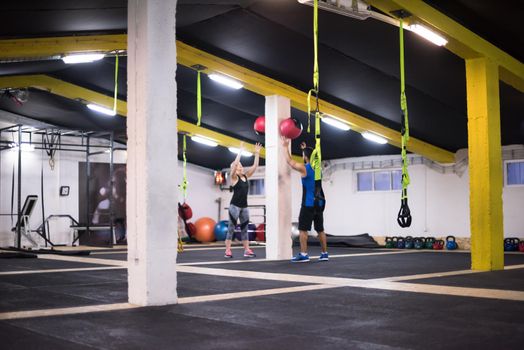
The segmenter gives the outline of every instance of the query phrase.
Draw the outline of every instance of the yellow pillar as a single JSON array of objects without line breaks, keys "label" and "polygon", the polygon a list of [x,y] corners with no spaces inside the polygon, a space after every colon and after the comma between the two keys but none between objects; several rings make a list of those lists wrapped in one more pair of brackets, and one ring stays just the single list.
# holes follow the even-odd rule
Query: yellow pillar
[{"label": "yellow pillar", "polygon": [[468,132],[470,195],[471,254],[472,258],[472,270],[499,270],[504,268],[502,186],[503,182],[501,150],[499,86],[498,66],[487,58],[466,59],[467,102],[468,116]]}]

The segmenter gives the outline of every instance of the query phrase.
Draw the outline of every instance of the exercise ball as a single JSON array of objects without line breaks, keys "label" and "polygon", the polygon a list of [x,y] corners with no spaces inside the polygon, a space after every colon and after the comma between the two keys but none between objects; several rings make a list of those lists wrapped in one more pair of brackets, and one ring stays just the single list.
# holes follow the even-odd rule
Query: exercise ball
[{"label": "exercise ball", "polygon": [[254,130],[257,135],[261,135],[265,134],[265,116],[259,116],[255,121],[254,126]]},{"label": "exercise ball", "polygon": [[302,129],[302,125],[297,119],[293,118],[287,118],[289,119],[284,119],[280,124],[280,131],[281,135],[289,139],[294,139],[301,135]]},{"label": "exercise ball", "polygon": [[264,241],[266,240],[265,233],[265,224],[259,224],[256,229],[256,240],[259,241]]},{"label": "exercise ball", "polygon": [[226,239],[228,230],[228,222],[227,220],[223,220],[221,221],[220,221],[216,224],[214,229],[215,239],[218,241],[223,241]]},{"label": "exercise ball", "polygon": [[199,219],[195,222],[196,232],[194,238],[198,241],[203,243],[206,242],[211,242],[215,240],[214,230],[216,223],[214,220],[208,217],[204,217]]}]

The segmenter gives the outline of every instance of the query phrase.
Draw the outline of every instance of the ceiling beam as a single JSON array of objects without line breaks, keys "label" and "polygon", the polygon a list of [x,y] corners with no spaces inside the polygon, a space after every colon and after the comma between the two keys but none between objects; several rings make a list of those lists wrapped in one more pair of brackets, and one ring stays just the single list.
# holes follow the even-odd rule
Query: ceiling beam
[{"label": "ceiling beam", "polygon": [[[114,100],[113,98],[105,95],[56,78],[41,74],[36,75],[1,76],[0,77],[0,88],[24,88],[29,87],[45,91],[70,99],[86,103],[91,102],[104,107],[111,109],[113,108]],[[124,116],[127,114],[127,105],[125,101],[119,100],[117,102],[117,114]]]},{"label": "ceiling beam", "polygon": [[[299,90],[288,85],[233,63],[190,46],[177,40],[177,63],[189,67],[199,64],[206,67],[205,73],[215,72],[224,74],[242,82],[247,89],[261,95],[266,96],[277,94],[289,98],[292,106],[305,112],[307,111],[307,93]],[[54,38],[36,39],[23,39],[20,51],[16,51],[16,45],[13,40],[4,41],[0,40],[0,58],[18,57],[33,54],[39,57],[49,55],[64,54],[70,52],[93,51],[96,42],[104,42],[113,41],[114,45],[113,49],[121,49],[123,45],[127,43],[127,35],[111,35],[109,39],[104,41],[105,35],[91,36],[92,41],[82,41],[75,37],[56,38],[56,46],[52,45]],[[351,126],[353,130],[360,133],[369,131],[386,138],[391,145],[400,147],[401,136],[399,131],[389,128],[351,111],[344,109],[326,101],[320,99],[320,109],[323,113],[328,114],[345,122]],[[451,163],[455,162],[454,153],[412,137],[408,145],[408,150],[440,163]],[[4,48],[10,49],[9,54],[3,52]]]},{"label": "ceiling beam", "polygon": [[94,52],[109,52],[117,50],[127,50],[127,35],[123,34],[117,34],[115,35],[93,35],[71,36],[43,38],[21,39],[0,40],[0,60],[22,60],[61,56],[66,54]]},{"label": "ceiling beam", "polygon": [[524,93],[524,64],[502,50],[445,15],[424,2],[420,0],[366,0],[366,2],[384,12],[392,15],[392,11],[403,9],[410,13],[414,16],[405,20],[411,23],[414,21],[428,26],[436,31],[441,33],[448,41],[446,48],[463,59],[486,57],[493,61],[499,66],[500,72],[500,79],[520,91]]}]

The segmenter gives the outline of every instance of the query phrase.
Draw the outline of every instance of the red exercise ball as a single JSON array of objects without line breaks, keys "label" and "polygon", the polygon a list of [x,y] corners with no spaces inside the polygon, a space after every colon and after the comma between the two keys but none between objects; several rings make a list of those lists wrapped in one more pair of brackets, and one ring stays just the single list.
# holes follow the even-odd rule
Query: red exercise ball
[{"label": "red exercise ball", "polygon": [[259,116],[255,121],[254,126],[254,130],[257,135],[261,135],[265,133],[265,116]]},{"label": "red exercise ball", "polygon": [[280,124],[280,131],[281,135],[289,139],[294,139],[300,136],[302,131],[302,125],[297,119],[293,118],[287,118],[289,119],[284,119]]},{"label": "red exercise ball", "polygon": [[196,233],[194,237],[197,241],[204,243],[205,242],[210,242],[215,241],[214,231],[216,223],[212,218],[206,217],[202,217],[195,222],[196,229]]}]

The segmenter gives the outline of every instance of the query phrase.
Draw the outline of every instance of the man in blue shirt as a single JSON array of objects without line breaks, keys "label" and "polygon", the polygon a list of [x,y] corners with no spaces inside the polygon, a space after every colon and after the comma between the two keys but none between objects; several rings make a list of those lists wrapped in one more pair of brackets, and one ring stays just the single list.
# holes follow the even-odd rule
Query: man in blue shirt
[{"label": "man in blue shirt", "polygon": [[301,174],[303,190],[301,208],[299,216],[299,226],[300,252],[296,256],[292,258],[291,262],[310,262],[307,252],[307,247],[308,233],[311,229],[312,223],[314,223],[314,228],[317,233],[321,246],[321,253],[318,261],[328,261],[329,257],[327,251],[327,246],[326,235],[324,231],[323,214],[325,207],[325,199],[320,180],[315,181],[315,172],[310,163],[310,159],[313,152],[313,148],[309,147],[303,142],[301,145],[303,159],[304,163],[295,162],[292,158],[289,149],[290,140],[286,138],[282,138],[283,145],[286,151],[286,161],[291,168]]}]

